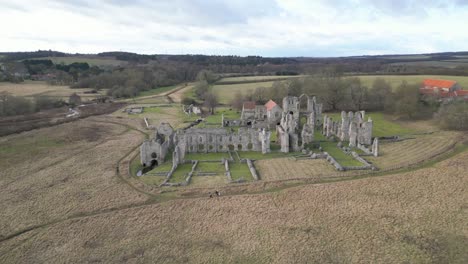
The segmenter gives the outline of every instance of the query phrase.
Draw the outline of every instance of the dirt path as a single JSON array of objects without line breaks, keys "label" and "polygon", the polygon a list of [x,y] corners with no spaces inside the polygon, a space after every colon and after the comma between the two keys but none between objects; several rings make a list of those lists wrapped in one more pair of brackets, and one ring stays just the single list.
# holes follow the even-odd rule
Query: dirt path
[{"label": "dirt path", "polygon": [[193,83],[188,83],[186,84],[182,84],[169,91],[164,92],[159,94],[144,96],[135,98],[131,98],[122,100],[119,100],[119,102],[124,102],[131,103],[135,101],[148,99],[157,98],[167,98],[170,102],[171,103],[180,103],[182,100],[184,92],[192,88],[193,87]]}]

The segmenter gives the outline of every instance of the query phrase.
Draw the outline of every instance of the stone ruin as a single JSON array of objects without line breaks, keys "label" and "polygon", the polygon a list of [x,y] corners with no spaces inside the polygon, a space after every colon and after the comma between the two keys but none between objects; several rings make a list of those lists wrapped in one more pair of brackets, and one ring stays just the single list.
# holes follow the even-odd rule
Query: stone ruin
[{"label": "stone ruin", "polygon": [[[318,104],[315,97],[307,97],[307,108],[305,112],[301,112],[300,103],[300,97],[288,96],[283,99],[283,112],[279,123],[276,127],[278,141],[281,147],[281,151],[286,153],[292,151],[300,151],[300,149],[305,147],[305,145],[314,142],[314,132],[316,128],[321,120],[322,112],[322,104]],[[300,131],[300,116],[306,116],[306,122]],[[299,140],[300,139],[301,143],[299,146]]]},{"label": "stone ruin", "polygon": [[258,151],[264,154],[270,152],[270,140],[271,132],[266,129],[240,128],[237,133],[223,128],[191,128],[174,131],[168,123],[163,123],[156,129],[155,139],[145,140],[140,148],[141,164],[145,166],[154,166],[162,163],[165,159],[169,149],[174,149],[173,156],[173,162],[182,163],[186,153],[206,153],[236,151]]},{"label": "stone ruin", "polygon": [[[334,136],[338,138],[342,142],[349,142],[349,147],[357,147],[371,153],[375,156],[378,156],[378,139],[372,139],[373,123],[372,119],[369,117],[367,121],[365,121],[365,111],[349,112],[341,111],[341,121],[335,121],[330,117],[325,115],[323,123],[322,134],[328,138]],[[371,146],[372,150],[368,150],[366,146]]]},{"label": "stone ruin", "polygon": [[164,162],[168,151],[174,144],[174,130],[169,123],[161,123],[159,127],[156,129],[154,138],[150,140],[145,140],[140,147],[140,159],[143,166],[156,166]]}]

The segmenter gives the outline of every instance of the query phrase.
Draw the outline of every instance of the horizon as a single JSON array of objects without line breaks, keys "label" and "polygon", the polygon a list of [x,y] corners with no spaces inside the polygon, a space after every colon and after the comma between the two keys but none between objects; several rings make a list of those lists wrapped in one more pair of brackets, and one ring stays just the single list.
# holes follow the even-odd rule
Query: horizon
[{"label": "horizon", "polygon": [[0,22],[5,25],[14,25],[4,29],[3,52],[25,52],[33,50],[59,50],[66,53],[93,54],[111,51],[122,51],[141,54],[172,54],[280,57],[316,57],[320,58],[335,57],[402,55],[448,52],[467,49],[468,36],[459,33],[464,31],[462,21],[468,10],[468,0],[437,1],[428,3],[421,1],[360,0],[348,1],[341,0],[308,2],[301,0],[290,1],[280,0],[235,1],[217,0],[209,2],[201,0],[176,0],[170,3],[139,0],[131,3],[121,0],[109,0],[96,3],[88,0],[50,1],[34,0],[24,4],[1,0]]},{"label": "horizon", "polygon": [[253,57],[255,56],[265,58],[315,58],[319,59],[334,58],[342,58],[365,57],[378,57],[399,56],[403,56],[424,55],[428,56],[441,54],[452,53],[468,53],[468,50],[449,51],[445,51],[429,53],[418,53],[396,54],[381,54],[369,55],[365,54],[346,56],[322,56],[324,57],[316,56],[264,56],[253,54],[248,55],[226,54],[219,55],[215,54],[188,53],[184,54],[156,53],[139,53],[120,50],[119,51],[115,50],[105,51],[94,53],[65,52],[59,50],[45,49],[40,49],[38,50],[12,51],[0,51],[0,54],[11,53],[32,53],[42,51],[46,51],[62,53],[69,55],[92,56],[98,55],[104,53],[116,53],[120,52],[147,56],[154,56],[152,55],[161,56],[224,56]]}]

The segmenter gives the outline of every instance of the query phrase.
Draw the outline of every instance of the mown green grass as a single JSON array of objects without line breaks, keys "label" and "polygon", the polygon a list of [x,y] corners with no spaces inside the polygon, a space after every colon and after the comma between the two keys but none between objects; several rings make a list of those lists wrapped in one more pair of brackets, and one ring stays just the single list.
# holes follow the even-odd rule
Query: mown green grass
[{"label": "mown green grass", "polygon": [[[376,137],[390,136],[399,135],[404,135],[411,134],[417,132],[417,131],[407,128],[396,122],[390,120],[391,116],[386,115],[380,112],[366,112],[365,117],[365,121],[367,121],[369,116],[373,121],[373,136]],[[329,116],[335,121],[341,121],[341,113],[325,113]]]},{"label": "mown green grass", "polygon": [[350,155],[345,154],[343,151],[336,146],[338,144],[335,142],[321,142],[320,145],[322,148],[324,152],[326,152],[332,156],[340,165],[345,166],[362,166],[363,164],[356,160]]},{"label": "mown green grass", "polygon": [[277,151],[264,154],[260,152],[251,151],[247,151],[245,152],[239,151],[238,153],[241,159],[246,159],[259,160],[264,159],[279,158],[290,157],[298,155],[302,154],[301,153],[297,152],[284,153]]},{"label": "mown green grass", "polygon": [[159,165],[152,170],[147,173],[149,175],[161,172],[169,172],[172,168],[172,161],[168,161],[161,164]]},{"label": "mown green grass", "polygon": [[205,120],[206,123],[215,124],[220,124],[221,126],[222,119],[222,115],[224,115],[224,118],[229,119],[240,119],[241,115],[240,111],[234,110],[230,108],[222,107],[216,109],[215,113],[206,117]]},{"label": "mown green grass", "polygon": [[224,174],[225,170],[224,164],[223,164],[220,162],[199,162],[199,163],[197,166],[196,171],[201,172],[215,172],[222,175]]},{"label": "mown green grass", "polygon": [[225,152],[218,152],[216,153],[190,153],[185,156],[185,160],[219,160],[219,161],[224,158],[227,159],[229,158],[229,154]]},{"label": "mown green grass", "polygon": [[192,168],[192,164],[190,163],[188,164],[180,164],[174,172],[169,181],[174,183],[179,182],[183,182],[188,175]]},{"label": "mown green grass", "polygon": [[251,181],[252,179],[252,177],[249,169],[246,163],[230,163],[229,166],[230,171],[232,180],[238,180],[242,178],[243,179],[247,181]]}]

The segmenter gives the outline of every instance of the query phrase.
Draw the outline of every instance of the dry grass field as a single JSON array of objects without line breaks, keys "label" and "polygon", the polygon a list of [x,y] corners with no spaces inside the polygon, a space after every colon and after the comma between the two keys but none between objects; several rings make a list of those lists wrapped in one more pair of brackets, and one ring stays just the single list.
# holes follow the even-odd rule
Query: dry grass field
[{"label": "dry grass field", "polygon": [[[94,262],[117,263],[413,263],[466,263],[468,243],[468,192],[468,155],[467,151],[430,166],[398,174],[329,183],[319,183],[337,172],[323,160],[294,160],[290,157],[255,161],[262,181],[226,186],[221,164],[218,176],[194,176],[190,185],[185,188],[160,188],[147,184],[129,175],[130,163],[143,139],[152,132],[143,128],[142,116],[147,116],[152,122],[169,121],[180,127],[183,120],[179,106],[148,108],[142,115],[127,115],[120,110],[110,115],[93,117],[48,128],[44,128],[0,138],[0,237],[0,263],[87,263]],[[436,132],[399,142],[382,144],[382,158],[376,158],[374,162],[384,167],[409,161],[416,163],[420,161],[417,157],[427,157],[460,138],[460,133]],[[283,183],[276,180],[298,178],[301,174],[306,180]],[[206,193],[221,190],[222,196],[210,199]],[[211,171],[213,166],[206,164],[199,171]],[[409,151],[406,156],[400,157],[400,151]],[[432,127],[425,123],[421,127]]]},{"label": "dry grass field", "polygon": [[[466,190],[468,186],[468,152],[464,152],[432,167],[396,175],[324,184],[307,185],[266,193],[226,196],[210,199],[205,197],[134,206],[56,222],[0,242],[0,262],[6,263],[17,262],[25,263],[66,262],[194,263],[466,263],[468,242],[468,194]],[[106,197],[113,194],[116,198],[114,202],[128,202],[130,197],[111,188],[100,193]],[[99,181],[107,178],[100,174],[93,174]],[[35,203],[41,204],[43,197],[36,197]],[[63,188],[74,183],[65,181]],[[63,214],[67,214],[67,210],[59,210]],[[80,202],[84,205],[91,201]]]},{"label": "dry grass field", "polygon": [[271,87],[274,81],[267,81],[269,82],[265,82],[245,83],[224,85],[220,84],[216,84],[212,86],[212,88],[213,92],[217,95],[221,104],[229,104],[235,96],[235,94],[239,91],[244,95],[249,92],[254,90],[258,87],[272,88]]},{"label": "dry grass field", "polygon": [[104,89],[97,94],[85,94],[84,92],[92,90],[87,88],[77,89],[72,89],[68,86],[60,86],[50,85],[45,82],[41,81],[26,81],[18,84],[4,82],[0,82],[0,92],[7,92],[13,95],[18,96],[23,96],[30,97],[43,95],[45,96],[62,98],[68,100],[68,98],[71,94],[76,93],[82,97],[82,100],[90,100],[96,98],[96,96],[107,93]]},{"label": "dry grass field", "polygon": [[460,84],[463,89],[468,90],[468,77],[464,76],[458,76],[436,75],[369,75],[365,76],[358,76],[361,80],[364,85],[371,88],[373,82],[376,78],[380,78],[384,79],[390,83],[393,88],[395,88],[403,82],[401,81],[405,81],[409,84],[421,84],[424,79],[439,79],[452,80],[456,81]]},{"label": "dry grass field", "polygon": [[250,76],[230,77],[223,78],[220,80],[216,82],[219,84],[231,83],[229,84],[237,83],[258,82],[289,79],[292,78],[299,78],[304,76],[302,75],[268,75],[266,76]]},{"label": "dry grass field", "polygon": [[145,201],[146,197],[132,190],[126,185],[119,181],[115,174],[116,162],[131,149],[139,144],[144,138],[142,134],[131,130],[124,126],[111,123],[109,118],[97,118],[94,117],[53,127],[40,129],[0,138],[0,187],[2,191],[0,195],[2,202],[0,218],[0,238],[20,230],[75,215],[89,213],[94,211],[121,207],[132,203]]}]

